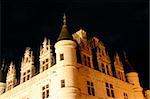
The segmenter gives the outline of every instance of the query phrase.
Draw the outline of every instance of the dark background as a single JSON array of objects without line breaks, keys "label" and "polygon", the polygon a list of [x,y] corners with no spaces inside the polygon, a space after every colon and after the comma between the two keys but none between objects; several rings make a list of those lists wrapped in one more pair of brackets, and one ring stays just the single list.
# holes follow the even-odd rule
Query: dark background
[{"label": "dark background", "polygon": [[93,0],[89,0],[83,1],[79,0],[73,1],[67,1],[37,0],[12,0],[10,1],[6,0],[1,2],[1,15],[2,13],[1,20],[1,59],[5,58],[6,64],[8,66],[11,60],[15,62],[17,69],[20,67],[21,58],[24,53],[25,47],[30,46],[34,51],[38,53],[40,45],[42,42],[45,36],[49,38],[55,42],[55,41],[59,34],[61,29],[63,13],[65,12],[67,17],[67,22],[69,29],[70,33],[73,33],[77,31],[82,28],[91,35],[100,35],[104,37],[104,41],[110,48],[110,50],[121,52],[124,50],[127,52],[127,55],[130,62],[138,72],[141,80],[141,84],[145,89],[149,88],[149,40],[148,13],[148,0],[97,0],[99,1]]}]

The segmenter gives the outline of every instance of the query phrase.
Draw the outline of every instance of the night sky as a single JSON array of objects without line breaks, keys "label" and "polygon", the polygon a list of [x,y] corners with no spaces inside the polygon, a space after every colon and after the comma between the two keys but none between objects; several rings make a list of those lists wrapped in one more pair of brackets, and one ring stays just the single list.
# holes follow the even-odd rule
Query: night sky
[{"label": "night sky", "polygon": [[109,50],[117,51],[121,53],[124,49],[127,53],[127,55],[130,62],[139,73],[140,78],[142,86],[147,89],[149,85],[149,33],[148,18],[148,0],[96,0],[86,0],[86,2],[81,0],[69,1],[65,1],[39,0],[13,0],[7,1],[9,0],[4,0],[1,4],[1,37],[1,59],[5,57],[7,65],[12,59],[18,68],[19,68],[22,57],[24,53],[25,47],[30,46],[35,52],[39,52],[40,43],[41,44],[45,36],[50,38],[54,43],[59,34],[61,29],[63,13],[65,12],[67,17],[67,23],[70,33],[73,33],[77,31],[82,28],[90,35],[99,35],[104,37],[104,41],[109,48],[110,46]]}]

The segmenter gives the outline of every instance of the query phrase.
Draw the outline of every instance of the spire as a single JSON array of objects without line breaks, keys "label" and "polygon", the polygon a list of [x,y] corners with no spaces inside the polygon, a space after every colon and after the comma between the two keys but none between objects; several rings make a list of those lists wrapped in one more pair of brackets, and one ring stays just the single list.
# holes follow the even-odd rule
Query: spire
[{"label": "spire", "polygon": [[63,25],[59,36],[57,40],[57,41],[64,40],[72,40],[73,39],[71,34],[69,34],[66,23],[66,15],[64,13],[63,20]]},{"label": "spire", "polygon": [[127,68],[127,72],[135,72],[136,71],[131,64],[128,59],[125,51],[123,51],[124,56],[126,65],[129,66]]},{"label": "spire", "polygon": [[63,20],[63,24],[64,22],[63,27],[67,27],[66,22],[66,16],[64,12]]}]

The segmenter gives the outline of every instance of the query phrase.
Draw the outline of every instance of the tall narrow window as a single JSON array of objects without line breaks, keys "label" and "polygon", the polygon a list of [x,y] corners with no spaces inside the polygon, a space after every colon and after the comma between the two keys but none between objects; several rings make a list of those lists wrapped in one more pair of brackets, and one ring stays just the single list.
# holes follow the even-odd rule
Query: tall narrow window
[{"label": "tall narrow window", "polygon": [[12,89],[14,85],[13,86],[13,81],[11,80],[12,81],[8,81],[7,90],[8,90]]},{"label": "tall narrow window", "polygon": [[24,82],[30,79],[31,78],[30,75],[31,75],[30,70],[26,70],[28,71],[24,72],[22,76],[23,76],[22,81],[23,82]]},{"label": "tall narrow window", "polygon": [[29,80],[30,76],[31,75],[27,75],[27,80]]},{"label": "tall narrow window", "polygon": [[48,84],[42,87],[42,99],[48,98],[49,96],[49,84]]},{"label": "tall narrow window", "polygon": [[105,73],[105,67],[103,63],[102,64],[102,72]]},{"label": "tall narrow window", "polygon": [[60,60],[64,60],[64,54],[60,54]]},{"label": "tall narrow window", "polygon": [[109,68],[107,64],[106,66],[107,74],[110,75]]},{"label": "tall narrow window", "polygon": [[88,94],[91,95],[91,90],[90,81],[87,81],[87,84]]},{"label": "tall narrow window", "polygon": [[91,57],[87,57],[87,63],[88,67],[91,67],[90,58]]},{"label": "tall narrow window", "polygon": [[87,81],[87,85],[88,95],[91,95],[95,96],[95,93],[94,86],[93,82]]},{"label": "tall narrow window", "polygon": [[108,83],[106,83],[106,88],[107,96],[111,97],[115,97],[114,92],[113,85]]},{"label": "tall narrow window", "polygon": [[124,94],[124,99],[128,99],[128,95],[125,91],[123,94]]},{"label": "tall narrow window", "polygon": [[25,77],[23,77],[23,82],[25,82]]},{"label": "tall narrow window", "polygon": [[61,88],[65,87],[65,80],[61,80]]},{"label": "tall narrow window", "polygon": [[95,96],[94,85],[92,81],[91,83],[92,95]]},{"label": "tall narrow window", "polygon": [[87,56],[83,55],[83,59],[85,67],[87,65],[86,62],[86,57]]}]

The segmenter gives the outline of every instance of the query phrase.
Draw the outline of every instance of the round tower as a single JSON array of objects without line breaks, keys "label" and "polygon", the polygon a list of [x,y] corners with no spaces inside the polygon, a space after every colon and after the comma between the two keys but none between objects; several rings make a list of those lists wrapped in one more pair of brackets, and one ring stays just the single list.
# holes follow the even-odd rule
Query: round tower
[{"label": "round tower", "polygon": [[0,95],[4,93],[5,91],[6,83],[4,81],[4,74],[3,76],[4,72],[3,73],[4,65],[4,60],[0,69]]},{"label": "round tower", "polygon": [[75,41],[73,41],[73,39],[71,35],[69,33],[67,29],[66,21],[66,17],[65,14],[63,18],[64,20],[64,26],[63,24],[61,32],[60,34],[55,45],[56,60],[56,64],[58,77],[57,81],[59,82],[60,88],[58,93],[57,94],[57,98],[55,99],[80,99],[78,84],[78,70],[76,66],[77,61],[76,52],[76,46],[77,46]]},{"label": "round tower", "polygon": [[145,97],[146,99],[150,99],[150,90],[146,90],[145,93]]},{"label": "round tower", "polygon": [[135,94],[136,99],[144,99],[143,90],[143,89],[140,85],[139,78],[138,74],[131,64],[129,62],[126,56],[126,54],[124,51],[125,61],[127,64],[129,68],[128,67],[128,71],[126,75],[127,79],[128,82],[133,85],[133,89]]}]

